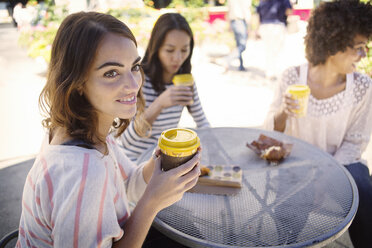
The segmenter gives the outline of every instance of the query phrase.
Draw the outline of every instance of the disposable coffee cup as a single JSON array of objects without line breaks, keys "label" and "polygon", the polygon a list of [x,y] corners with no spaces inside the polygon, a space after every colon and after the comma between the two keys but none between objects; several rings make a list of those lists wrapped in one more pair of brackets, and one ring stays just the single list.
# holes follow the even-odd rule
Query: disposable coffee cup
[{"label": "disposable coffee cup", "polygon": [[172,81],[174,85],[179,86],[188,86],[193,87],[194,83],[194,80],[192,74],[188,73],[189,74],[178,74],[173,77]]},{"label": "disposable coffee cup", "polygon": [[307,85],[297,84],[293,84],[295,85],[291,85],[287,88],[287,92],[292,95],[292,99],[293,99],[297,100],[299,104],[299,108],[292,111],[295,113],[297,117],[302,117],[306,116],[308,104],[308,101],[310,93],[310,89]]},{"label": "disposable coffee cup", "polygon": [[200,145],[200,140],[196,133],[192,130],[183,128],[174,128],[163,131],[158,141],[158,145],[161,151],[161,164],[162,170],[166,171],[179,166],[185,163],[191,159],[196,153],[197,149]]},{"label": "disposable coffee cup", "polygon": [[172,81],[175,86],[189,86],[192,92],[193,92],[194,86],[194,80],[192,74],[188,73],[189,74],[178,74],[173,77]]}]

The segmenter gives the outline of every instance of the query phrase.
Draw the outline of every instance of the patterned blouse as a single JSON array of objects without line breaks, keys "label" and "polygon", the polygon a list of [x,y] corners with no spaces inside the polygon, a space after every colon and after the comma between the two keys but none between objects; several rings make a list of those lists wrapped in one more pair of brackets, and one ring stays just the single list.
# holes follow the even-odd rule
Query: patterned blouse
[{"label": "patterned blouse", "polygon": [[[368,144],[372,128],[372,80],[366,75],[356,72],[346,75],[346,89],[326,99],[317,99],[310,94],[307,115],[299,118],[292,117],[288,117],[284,133],[288,134],[306,141],[333,155],[336,160],[345,165],[360,161],[362,153]],[[307,80],[308,64],[303,64],[300,68],[292,67],[286,70],[283,74],[281,82],[274,94],[274,99],[264,124],[265,128],[272,131],[274,127],[274,115],[280,106],[282,101],[282,97],[287,87],[293,83],[307,84]]]}]

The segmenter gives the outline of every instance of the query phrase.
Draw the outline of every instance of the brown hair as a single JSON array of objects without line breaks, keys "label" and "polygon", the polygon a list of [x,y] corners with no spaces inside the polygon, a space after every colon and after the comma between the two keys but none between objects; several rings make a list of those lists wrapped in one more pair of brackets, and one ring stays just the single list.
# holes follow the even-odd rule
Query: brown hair
[{"label": "brown hair", "polygon": [[324,64],[329,57],[336,54],[338,52],[344,52],[348,47],[353,46],[353,41],[356,35],[361,35],[368,38],[372,35],[372,8],[371,3],[363,3],[358,0],[337,0],[333,2],[322,2],[313,12],[309,20],[307,28],[307,33],[305,37],[306,53],[307,60],[313,65]]},{"label": "brown hair", "polygon": [[144,57],[142,61],[142,66],[147,77],[149,78],[152,85],[156,92],[160,93],[165,90],[163,79],[163,68],[158,56],[159,49],[163,44],[167,33],[173,30],[180,30],[186,32],[190,37],[190,53],[187,59],[186,59],[177,73],[191,73],[191,59],[193,51],[194,43],[193,34],[191,29],[188,23],[185,18],[181,15],[177,13],[166,13],[159,17],[155,24],[153,29],[151,35]]},{"label": "brown hair", "polygon": [[[79,90],[83,87],[88,77],[88,73],[93,62],[100,43],[107,33],[112,33],[121,35],[133,41],[137,47],[135,38],[130,30],[124,23],[109,15],[95,12],[80,12],[67,16],[64,20],[58,30],[52,46],[51,59],[49,66],[46,84],[41,93],[39,99],[39,105],[41,109],[47,116],[43,121],[43,126],[51,130],[57,127],[61,127],[65,128],[69,135],[73,138],[82,140],[89,144],[95,144],[94,140],[98,139],[99,143],[105,144],[105,141],[98,137],[98,117],[95,109],[84,95],[79,94]],[[129,124],[130,120],[126,119],[116,119],[113,124],[118,136],[124,131]],[[143,112],[144,106],[144,99],[142,95],[142,89],[139,90],[137,107],[139,113]],[[142,70],[142,82],[144,78]]]}]

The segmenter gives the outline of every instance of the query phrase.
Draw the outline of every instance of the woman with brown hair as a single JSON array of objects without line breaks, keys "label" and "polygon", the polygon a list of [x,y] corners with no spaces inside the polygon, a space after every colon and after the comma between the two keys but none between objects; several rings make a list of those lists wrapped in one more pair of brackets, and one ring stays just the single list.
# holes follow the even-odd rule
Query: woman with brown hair
[{"label": "woman with brown hair", "polygon": [[[22,209],[17,247],[141,247],[154,218],[159,211],[182,198],[183,193],[195,185],[200,171],[199,167],[200,153],[188,162],[175,169],[165,172],[160,169],[160,158],[153,158],[139,166],[134,165],[121,151],[110,133],[114,131],[119,135],[123,132],[136,112],[143,110],[143,98],[141,92],[143,76],[134,36],[125,24],[110,15],[93,12],[80,12],[67,17],[60,26],[52,46],[51,60],[46,84],[40,96],[40,103],[47,115],[43,123],[47,131],[42,147],[27,177],[23,192]],[[137,202],[132,212],[129,206],[129,202]]]},{"label": "woman with brown hair", "polygon": [[[173,86],[172,81],[174,75],[178,74],[191,73],[191,61],[194,45],[193,35],[189,25],[184,17],[177,13],[168,13],[159,17],[155,24],[143,59],[142,64],[146,77],[143,88],[146,102],[146,108],[143,116],[145,121],[143,121],[135,117],[135,121],[131,122],[127,130],[120,137],[119,141],[124,149],[127,156],[135,162],[143,152],[156,143],[162,131],[171,128],[177,127],[179,123],[183,109],[186,105],[188,111],[192,116],[198,128],[211,126],[206,117],[199,99],[196,83],[192,89],[187,86]],[[142,124],[147,121],[147,127]]]},{"label": "woman with brown hair", "polygon": [[[369,141],[372,129],[372,81],[370,77],[356,71],[356,65],[366,54],[366,47],[369,40],[372,36],[372,3],[364,3],[357,0],[338,0],[331,2],[323,2],[314,10],[307,26],[307,33],[305,39],[307,64],[287,69],[284,73],[279,87],[276,92],[265,123],[267,129],[279,131],[302,139],[316,146],[332,155],[340,164],[344,165],[353,177],[357,185],[359,193],[359,205],[357,214],[349,229],[351,238],[355,247],[370,247],[372,243],[371,229],[372,221],[372,182],[366,162],[362,160],[361,156]],[[285,91],[292,84],[305,84],[311,89],[306,117],[298,117],[295,113],[300,107],[298,101]]]}]

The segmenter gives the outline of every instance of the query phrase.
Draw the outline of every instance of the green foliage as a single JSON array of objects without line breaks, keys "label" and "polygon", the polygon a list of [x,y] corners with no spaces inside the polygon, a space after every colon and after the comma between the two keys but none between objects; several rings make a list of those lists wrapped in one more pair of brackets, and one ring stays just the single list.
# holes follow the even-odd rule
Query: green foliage
[{"label": "green foliage", "polygon": [[154,2],[151,0],[144,0],[144,4],[149,7],[154,7]]},{"label": "green foliage", "polygon": [[[196,8],[205,7],[207,4],[204,3],[204,0],[172,0],[170,4],[169,4],[167,8],[177,8],[181,7],[185,8]],[[144,0],[145,5],[149,7],[154,7],[154,0]]]},{"label": "green foliage", "polygon": [[366,74],[370,77],[372,77],[372,41],[370,41],[367,46],[368,48],[367,56],[360,61],[358,65],[358,71],[359,71]]},{"label": "green foliage", "polygon": [[22,47],[27,47],[28,51],[28,55],[33,58],[41,57],[47,62],[51,61],[50,60],[51,45],[53,41],[58,28],[58,25],[49,25],[49,28],[34,28],[26,30],[22,30],[21,34],[20,34],[18,42]]},{"label": "green foliage", "polygon": [[191,24],[194,22],[202,22],[208,19],[208,12],[206,8],[183,8],[181,14],[183,15],[190,25]]},{"label": "green foliage", "polygon": [[157,18],[160,14],[160,12],[154,9],[149,7],[138,9],[125,8],[117,9],[110,9],[107,13],[112,15],[125,23],[131,30],[136,38],[138,45],[143,48],[147,46],[147,43],[150,37],[151,31],[154,24]]},{"label": "green foliage", "polygon": [[151,17],[151,10],[150,10],[147,8],[142,9],[132,8],[124,8],[122,9],[109,9],[107,13],[119,19],[126,19],[130,21],[138,21],[142,18],[147,18]]},{"label": "green foliage", "polygon": [[[53,5],[47,2],[45,10],[39,10],[47,13],[40,14],[41,18],[31,27],[26,29],[22,29],[18,41],[20,45],[28,48],[28,55],[34,58],[41,57],[48,63],[50,60],[51,45],[60,24],[67,14],[67,10],[65,7],[61,8],[57,8]],[[166,11],[175,12],[181,12],[189,23],[193,32],[196,45],[211,44],[223,44],[233,48],[234,42],[232,33],[229,29],[229,24],[225,21],[217,20],[212,24],[207,22],[208,16],[208,12],[207,8],[197,8],[182,6],[175,9],[163,9]],[[145,49],[149,40],[153,26],[157,19],[164,12],[148,7],[136,9],[127,8],[117,9],[110,9],[107,13],[112,15],[127,24],[136,38],[138,45],[141,49]],[[204,1],[190,1],[190,6],[193,6]]]},{"label": "green foliage", "polygon": [[173,1],[169,4],[168,8],[175,8],[180,7],[195,8],[204,7],[206,5],[203,0],[171,0]]},{"label": "green foliage", "polygon": [[32,23],[33,26],[29,27],[22,28],[19,37],[18,42],[21,46],[26,47],[28,51],[28,55],[33,58],[41,57],[47,62],[51,61],[50,60],[51,45],[54,39],[56,33],[60,24],[64,18],[68,15],[68,11],[66,6],[58,7],[52,4],[51,0],[45,2],[44,9],[40,5],[36,5],[37,10],[37,14],[35,18]]}]

